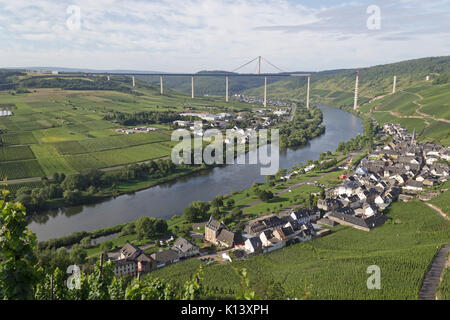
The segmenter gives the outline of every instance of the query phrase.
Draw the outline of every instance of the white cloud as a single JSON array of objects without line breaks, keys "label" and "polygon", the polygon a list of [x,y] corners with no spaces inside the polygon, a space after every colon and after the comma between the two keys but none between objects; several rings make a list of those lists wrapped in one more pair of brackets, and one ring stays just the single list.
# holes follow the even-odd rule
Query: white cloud
[{"label": "white cloud", "polygon": [[[380,1],[385,29],[372,33],[363,27],[367,18],[365,1],[336,4],[315,8],[285,0],[258,1],[254,0],[188,0],[184,1],[163,0],[159,1],[81,0],[67,1],[35,0],[31,3],[25,0],[0,1],[0,59],[4,66],[23,66],[38,65],[95,68],[152,70],[193,72],[203,69],[221,69],[230,70],[260,54],[286,70],[316,70],[370,65],[423,56],[448,54],[449,33],[443,26],[448,26],[448,1],[402,1],[394,3],[390,1]],[[69,5],[78,5],[81,10],[81,30],[71,32],[66,26],[67,15],[66,10]],[[415,15],[423,18],[414,22],[415,8],[421,8]]]}]

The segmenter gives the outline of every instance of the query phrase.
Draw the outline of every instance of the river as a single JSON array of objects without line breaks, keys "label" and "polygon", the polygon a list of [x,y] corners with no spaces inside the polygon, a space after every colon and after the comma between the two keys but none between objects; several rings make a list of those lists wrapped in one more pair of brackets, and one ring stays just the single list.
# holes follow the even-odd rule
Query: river
[{"label": "river", "polygon": [[[144,215],[167,219],[176,214],[181,215],[183,209],[195,200],[209,201],[219,194],[229,194],[233,189],[237,191],[248,188],[255,182],[265,182],[265,176],[260,175],[260,165],[240,165],[236,164],[222,167],[217,167],[199,174],[181,179],[177,181],[163,184],[144,190],[110,199],[94,204],[77,206],[48,211],[38,215],[29,223],[29,227],[32,232],[36,233],[39,241],[43,241],[59,237],[83,230],[90,231],[135,220]],[[280,154],[280,167],[288,169],[300,162],[304,163],[307,159],[316,160],[322,152],[334,151],[339,142],[348,140],[363,132],[363,128],[361,119],[348,112],[339,109],[321,105],[326,133],[312,140],[306,145],[300,148],[283,150]]]}]

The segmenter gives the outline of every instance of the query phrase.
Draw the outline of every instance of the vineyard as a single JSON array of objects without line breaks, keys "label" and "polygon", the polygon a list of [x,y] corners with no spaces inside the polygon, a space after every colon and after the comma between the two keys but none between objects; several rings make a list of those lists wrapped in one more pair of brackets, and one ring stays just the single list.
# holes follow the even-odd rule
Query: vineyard
[{"label": "vineyard", "polygon": [[[116,132],[116,128],[131,128],[103,119],[112,112],[134,113],[144,112],[184,110],[186,95],[170,92],[165,96],[160,96],[158,91],[154,90],[150,84],[139,88],[140,94],[136,95],[127,92],[84,90],[73,91],[50,88],[34,89],[29,94],[13,95],[6,91],[0,92],[0,104],[14,107],[14,116],[0,118],[0,175],[10,180],[48,176],[58,173],[72,174],[93,168],[97,169],[125,165],[169,156],[171,148],[176,143],[170,141],[171,124],[157,123],[149,125],[158,129],[156,131],[129,135]],[[236,101],[226,104],[222,99],[200,97],[189,101],[190,109],[202,112],[222,112],[230,108],[236,107],[249,110],[252,105]]]},{"label": "vineyard", "polygon": [[30,177],[41,177],[45,175],[41,168],[37,160],[23,160],[25,161],[6,162],[0,163],[0,176],[2,179],[7,178],[10,180],[13,179],[20,179]]},{"label": "vineyard", "polygon": [[[307,287],[311,285],[311,294],[308,299],[417,299],[422,278],[439,246],[450,242],[450,222],[445,221],[432,210],[418,202],[394,203],[387,214],[390,219],[386,224],[369,232],[365,232],[342,226],[335,227],[332,234],[312,241],[290,246],[274,252],[235,262],[231,264],[204,266],[206,287],[223,292],[223,299],[239,290],[239,280],[232,267],[247,269],[251,287],[261,296],[270,283],[278,282],[289,297],[301,297],[305,292]],[[149,276],[165,278],[178,285],[189,278],[202,263],[195,258],[156,271]],[[381,290],[369,290],[365,284],[370,275],[365,272],[370,265],[378,265],[381,270]]]}]

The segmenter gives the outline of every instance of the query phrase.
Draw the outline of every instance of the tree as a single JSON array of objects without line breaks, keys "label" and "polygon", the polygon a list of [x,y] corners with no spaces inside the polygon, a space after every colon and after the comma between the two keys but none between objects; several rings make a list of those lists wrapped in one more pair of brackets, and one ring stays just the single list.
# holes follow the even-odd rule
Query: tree
[{"label": "tree", "polygon": [[64,200],[65,200],[70,204],[75,204],[80,202],[82,198],[82,195],[80,191],[76,189],[76,190],[73,191],[69,190],[64,191],[63,196]]},{"label": "tree", "polygon": [[144,216],[144,217],[139,218],[136,222],[136,231],[139,239],[141,240],[145,238],[153,238],[155,235],[155,223],[156,219]]},{"label": "tree", "polygon": [[166,221],[162,219],[157,219],[155,223],[154,224],[154,230],[157,235],[164,235],[167,233],[168,229],[168,225]]},{"label": "tree", "polygon": [[211,203],[213,207],[214,207],[218,208],[223,206],[223,197],[219,195],[220,196],[217,196],[213,199]]},{"label": "tree", "polygon": [[136,232],[135,225],[135,223],[127,223],[122,229],[120,233],[121,236],[133,234]]},{"label": "tree", "polygon": [[183,211],[183,215],[189,223],[190,222],[196,222],[201,221],[207,218],[208,210],[209,212],[210,207],[209,203],[208,203],[201,201],[195,201],[191,203],[189,207],[185,208]]},{"label": "tree", "polygon": [[87,254],[85,250],[77,245],[73,245],[71,249],[70,255],[70,259],[71,259],[73,263],[80,265],[84,264],[86,261]]},{"label": "tree", "polygon": [[102,251],[102,252],[106,254],[107,253],[113,248],[113,243],[110,241],[105,241],[100,244],[100,248]]},{"label": "tree", "polygon": [[91,247],[91,238],[88,236],[89,237],[85,237],[81,239],[80,243],[82,247],[86,249]]},{"label": "tree", "polygon": [[59,183],[60,181],[60,177],[58,173],[56,171],[53,175],[53,179],[54,181]]},{"label": "tree", "polygon": [[[0,297],[7,300],[18,299],[32,299],[34,295],[33,289],[39,279],[39,273],[35,270],[35,266],[37,259],[34,253],[36,246],[36,237],[27,227],[26,214],[25,209],[21,204],[11,203],[1,200],[0,203],[0,226],[1,224],[0,233]],[[4,193],[6,198],[7,193]]]},{"label": "tree", "polygon": [[230,200],[229,198],[226,202],[226,206],[229,208],[232,208],[234,206],[235,202],[234,200],[230,198]]},{"label": "tree", "polygon": [[84,185],[84,180],[81,174],[74,174],[74,175],[70,175],[65,177],[64,181],[61,183],[61,187],[65,190],[73,190],[77,189],[81,190],[84,189],[85,183]]},{"label": "tree", "polygon": [[261,201],[265,201],[266,202],[270,200],[274,197],[273,193],[271,191],[261,190],[260,191],[259,189],[255,191],[256,194]]},{"label": "tree", "polygon": [[243,213],[241,209],[238,207],[234,207],[236,208],[233,208],[231,212],[233,216],[237,217],[241,217]]}]

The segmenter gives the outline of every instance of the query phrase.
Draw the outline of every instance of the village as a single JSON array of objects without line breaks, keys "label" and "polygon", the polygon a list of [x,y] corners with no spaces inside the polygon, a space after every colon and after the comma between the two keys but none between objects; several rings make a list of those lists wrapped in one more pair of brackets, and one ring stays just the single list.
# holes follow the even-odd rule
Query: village
[{"label": "village", "polygon": [[[287,120],[287,116],[289,116],[293,110],[289,106],[284,108],[274,109],[258,109],[253,113],[246,112],[228,113],[220,113],[216,114],[208,113],[202,113],[188,112],[180,113],[180,116],[185,119],[199,119],[199,121],[205,122],[204,126],[208,128],[227,129],[233,128],[238,130],[235,124],[242,123],[246,126],[246,131],[256,130],[262,128],[267,128]],[[195,130],[194,125],[194,121],[190,120],[175,120],[171,123],[177,128],[187,128],[194,132]],[[238,129],[243,131],[245,129]]]},{"label": "village", "polygon": [[[449,175],[450,148],[428,143],[417,142],[415,132],[410,134],[398,124],[384,124],[382,135],[388,143],[373,150],[354,167],[351,174],[342,175],[342,183],[335,187],[324,188],[323,196],[317,200],[317,205],[310,205],[263,216],[247,221],[243,232],[232,231],[222,222],[212,217],[204,224],[204,234],[200,235],[204,243],[208,243],[216,249],[212,252],[204,251],[187,239],[173,235],[169,238],[159,241],[171,248],[146,255],[141,248],[128,243],[118,252],[109,254],[107,258],[115,263],[115,275],[134,276],[154,270],[193,257],[212,263],[216,261],[223,263],[273,251],[295,243],[308,241],[329,234],[337,224],[346,225],[367,232],[385,223],[388,218],[384,213],[391,203],[398,200],[409,201],[415,197],[421,199],[433,196],[433,187],[447,180]],[[288,179],[294,172],[281,178]],[[308,172],[314,168],[310,164]]]}]

